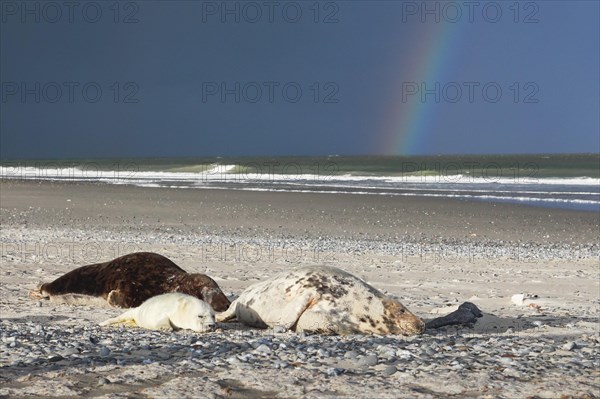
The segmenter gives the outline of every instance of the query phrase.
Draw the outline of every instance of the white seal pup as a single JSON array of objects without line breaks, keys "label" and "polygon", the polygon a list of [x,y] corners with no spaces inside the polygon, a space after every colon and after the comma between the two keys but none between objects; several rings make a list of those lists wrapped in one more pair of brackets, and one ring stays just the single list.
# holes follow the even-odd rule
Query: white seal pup
[{"label": "white seal pup", "polygon": [[104,326],[120,323],[134,322],[137,326],[155,330],[162,329],[166,330],[181,329],[190,329],[197,332],[205,332],[214,330],[215,326],[215,317],[214,310],[205,302],[195,297],[186,294],[178,293],[168,293],[152,297],[147,300],[138,307],[130,309],[121,315],[104,321],[99,325]]},{"label": "white seal pup", "polygon": [[284,272],[265,281],[250,286],[231,305],[228,310],[217,315],[217,322],[227,321],[234,318],[247,325],[262,328],[279,326],[292,331],[303,331],[327,334],[400,334],[407,335],[423,333],[425,326],[422,320],[410,312],[399,302],[385,295],[355,276],[337,268],[325,266],[308,266]]}]

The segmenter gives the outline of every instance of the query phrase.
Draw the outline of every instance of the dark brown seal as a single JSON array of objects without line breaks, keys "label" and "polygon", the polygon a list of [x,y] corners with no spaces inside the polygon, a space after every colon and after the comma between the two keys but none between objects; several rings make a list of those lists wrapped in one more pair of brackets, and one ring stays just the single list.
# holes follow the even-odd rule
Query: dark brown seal
[{"label": "dark brown seal", "polygon": [[215,311],[224,311],[229,307],[230,302],[213,279],[203,274],[189,274],[167,258],[159,254],[146,252],[140,252],[122,256],[111,261],[79,267],[67,273],[50,283],[42,284],[39,289],[31,292],[30,297],[41,298],[70,294],[78,294],[104,298],[112,306],[126,308],[136,307],[142,304],[148,298],[165,293],[179,292],[194,296],[210,304]]}]

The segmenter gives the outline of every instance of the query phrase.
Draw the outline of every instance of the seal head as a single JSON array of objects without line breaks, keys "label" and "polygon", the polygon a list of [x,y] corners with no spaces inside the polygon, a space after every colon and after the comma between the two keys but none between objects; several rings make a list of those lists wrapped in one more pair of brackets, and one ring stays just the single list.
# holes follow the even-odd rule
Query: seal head
[{"label": "seal head", "polygon": [[203,274],[193,273],[181,277],[177,291],[199,298],[211,305],[215,311],[224,311],[229,307],[230,301],[221,290],[217,283],[213,279],[208,276]]},{"label": "seal head", "polygon": [[416,316],[412,313],[404,306],[400,302],[389,299],[382,300],[384,309],[383,320],[390,334],[412,335],[421,334],[425,331],[425,324],[422,319]]}]

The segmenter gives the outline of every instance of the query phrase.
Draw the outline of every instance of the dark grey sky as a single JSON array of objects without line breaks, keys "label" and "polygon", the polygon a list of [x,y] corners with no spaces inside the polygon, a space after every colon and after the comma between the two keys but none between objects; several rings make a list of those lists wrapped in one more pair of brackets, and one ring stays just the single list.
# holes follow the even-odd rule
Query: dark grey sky
[{"label": "dark grey sky", "polygon": [[600,152],[599,2],[593,1],[479,2],[472,9],[460,2],[333,1],[266,2],[122,1],[73,2],[0,1],[0,118],[2,159],[29,158],[240,155],[396,154]]}]

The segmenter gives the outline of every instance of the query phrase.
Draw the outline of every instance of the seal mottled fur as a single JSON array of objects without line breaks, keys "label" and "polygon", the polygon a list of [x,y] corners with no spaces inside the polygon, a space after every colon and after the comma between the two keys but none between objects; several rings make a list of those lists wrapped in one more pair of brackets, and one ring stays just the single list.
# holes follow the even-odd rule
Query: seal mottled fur
[{"label": "seal mottled fur", "polygon": [[161,294],[173,292],[179,292],[193,296],[205,301],[217,311],[222,311],[228,308],[230,302],[213,279],[203,274],[189,274],[167,258],[159,254],[147,252],[139,252],[122,256],[111,261],[79,267],[65,274],[52,282],[43,284],[36,291],[31,291],[30,296],[34,298],[51,298],[73,294],[104,298],[113,307],[130,308],[139,306],[149,298]]},{"label": "seal mottled fur", "polygon": [[215,326],[215,317],[213,309],[205,302],[195,297],[180,293],[169,293],[152,297],[144,302],[138,307],[130,309],[121,315],[104,321],[99,325],[104,326],[114,324],[132,322],[136,325],[143,328],[159,330],[188,329],[198,332],[205,332],[214,330]]},{"label": "seal mottled fur", "polygon": [[231,305],[227,311],[217,315],[217,321],[228,321],[234,318],[247,325],[262,328],[279,326],[289,330],[329,334],[400,334],[407,335],[423,333],[425,327],[422,320],[410,312],[399,302],[383,294],[360,279],[338,268],[325,266],[308,266],[285,272],[249,287]]}]

